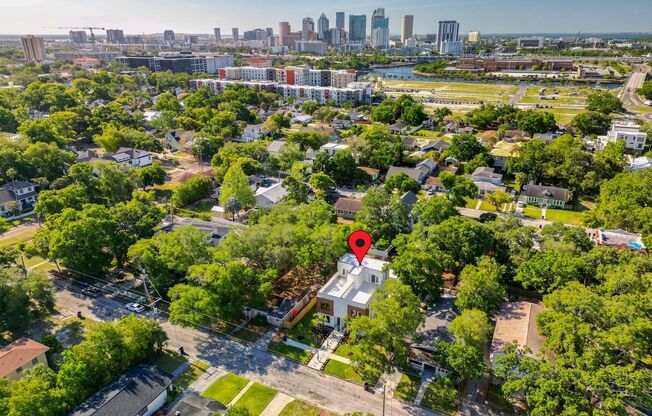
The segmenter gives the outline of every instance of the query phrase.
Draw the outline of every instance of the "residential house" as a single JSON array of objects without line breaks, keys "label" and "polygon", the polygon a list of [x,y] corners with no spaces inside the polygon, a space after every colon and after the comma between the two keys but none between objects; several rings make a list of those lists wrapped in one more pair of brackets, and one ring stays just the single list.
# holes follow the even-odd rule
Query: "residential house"
[{"label": "residential house", "polygon": [[310,279],[306,279],[303,275],[299,276],[295,271],[290,271],[273,283],[272,291],[272,295],[268,302],[262,306],[251,306],[249,305],[244,308],[245,315],[250,318],[258,316],[265,318],[269,324],[276,326],[281,326],[292,322],[306,306],[310,304],[318,288]]},{"label": "residential house", "polygon": [[212,416],[226,413],[227,407],[223,404],[211,398],[201,396],[198,392],[193,391],[186,393],[180,398],[176,402],[172,408],[166,413],[171,416]]},{"label": "residential house", "polygon": [[272,208],[281,202],[286,195],[287,191],[280,182],[269,187],[260,187],[257,189],[255,194],[256,204],[255,203],[256,208]]},{"label": "residential house", "polygon": [[22,378],[26,371],[37,365],[41,365],[47,368],[48,364],[46,353],[50,348],[29,338],[23,337],[0,349],[0,379],[5,377],[12,381]]},{"label": "residential house", "polygon": [[530,184],[522,194],[524,196],[527,203],[547,208],[564,208],[569,199],[569,194],[568,189],[549,186],[538,185]]},{"label": "residential house", "polygon": [[514,143],[507,141],[503,140],[496,143],[490,151],[489,154],[493,162],[493,166],[501,170],[505,170],[506,164],[509,159],[517,155],[518,149],[521,145],[518,143]]},{"label": "residential house", "polygon": [[106,154],[103,159],[112,160],[118,163],[129,163],[132,167],[137,168],[151,165],[153,161],[151,153],[147,151],[133,148],[122,147],[113,154]]},{"label": "residential house", "polygon": [[445,188],[442,183],[440,178],[431,176],[426,179],[426,180],[423,186],[423,188],[434,193],[441,192],[446,192]]},{"label": "residential house", "polygon": [[359,122],[363,120],[364,120],[365,117],[364,114],[358,112],[352,111],[353,112],[349,112],[348,115],[349,119],[354,122]]},{"label": "residential house", "polygon": [[427,176],[437,172],[439,168],[439,167],[436,161],[431,158],[427,158],[416,164],[415,168],[422,171]]},{"label": "residential house", "polygon": [[419,149],[423,152],[425,152],[436,151],[441,152],[448,149],[449,148],[451,143],[447,141],[443,140],[438,140],[434,142],[430,142],[424,145]]},{"label": "residential house", "polygon": [[379,178],[380,174],[380,170],[374,168],[363,166],[358,166],[357,169],[366,173],[369,178],[368,182],[371,183],[375,183]]},{"label": "residential house", "polygon": [[524,138],[529,137],[529,134],[526,132],[518,130],[506,130],[503,135],[503,139],[502,140],[510,142],[514,142],[517,140]]},{"label": "residential house", "polygon": [[32,211],[37,201],[38,193],[36,188],[38,185],[34,183],[20,180],[14,180],[0,186],[0,216],[5,217]]},{"label": "residential house", "polygon": [[248,143],[255,141],[265,136],[262,130],[262,124],[248,124],[244,129],[242,136],[239,139],[233,140],[236,141]]},{"label": "residential house", "polygon": [[507,346],[515,342],[521,347],[528,347],[531,352],[530,355],[535,356],[543,349],[544,337],[538,333],[536,322],[536,316],[544,309],[542,305],[523,301],[517,302],[507,302],[502,305],[496,317],[496,322],[490,349],[490,359],[494,369],[496,365],[496,358],[503,354],[502,350]]},{"label": "residential house", "polygon": [[165,134],[164,141],[164,148],[165,148],[173,152],[176,151],[189,149],[194,141],[196,137],[195,133],[191,131],[179,130],[171,130]]},{"label": "residential house", "polygon": [[287,143],[284,141],[278,140],[274,140],[268,145],[267,150],[271,156],[272,155],[277,156],[282,147]]},{"label": "residential house", "polygon": [[410,213],[411,213],[414,206],[418,201],[418,197],[412,191],[408,191],[402,195],[400,199],[402,203],[406,205],[407,206]]},{"label": "residential house", "polygon": [[409,125],[400,121],[397,121],[397,122],[389,126],[389,129],[392,134],[406,134],[409,130]]},{"label": "residential house", "polygon": [[620,229],[612,230],[599,229],[597,233],[594,237],[594,240],[596,244],[634,251],[647,254],[647,250],[640,234],[632,233]]},{"label": "residential house", "polygon": [[534,133],[533,138],[539,139],[549,144],[550,143],[556,138],[562,135],[558,132],[549,132],[547,133]]},{"label": "residential house", "polygon": [[395,277],[392,271],[388,269],[389,262],[368,256],[363,259],[360,265],[353,254],[347,253],[339,259],[336,272],[326,284],[318,291],[316,304],[316,308],[319,315],[325,317],[325,324],[338,330],[342,330],[346,326],[345,318],[362,315],[367,316],[373,316],[373,311],[368,310],[371,300],[377,288],[384,284],[387,279]]},{"label": "residential house", "polygon": [[323,152],[327,153],[330,157],[334,156],[335,153],[345,150],[349,148],[349,144],[343,144],[332,142],[330,142],[325,144],[319,148],[319,152]]},{"label": "residential house", "polygon": [[338,130],[349,129],[353,126],[351,125],[353,124],[351,120],[343,119],[334,119],[331,123],[332,128]]},{"label": "residential house", "polygon": [[312,116],[304,114],[297,114],[291,119],[291,123],[301,124],[314,122]]},{"label": "residential house", "polygon": [[598,136],[595,144],[596,150],[600,151],[610,142],[614,142],[620,140],[624,141],[626,151],[629,151],[633,153],[641,153],[645,147],[647,136],[645,132],[641,131],[641,127],[639,125],[631,123],[613,123],[610,130],[606,136]]},{"label": "residential house", "polygon": [[426,370],[438,376],[446,376],[451,372],[446,364],[439,361],[435,358],[436,344],[438,341],[453,342],[454,338],[449,328],[451,323],[459,314],[454,304],[455,298],[447,294],[443,294],[439,299],[432,303],[425,315],[424,321],[419,327],[408,351],[408,366],[421,374]]},{"label": "residential house", "polygon": [[83,151],[77,153],[76,161],[79,163],[88,162],[90,163],[96,160],[99,160],[103,158],[95,151],[91,149]]},{"label": "residential house", "polygon": [[414,168],[391,166],[388,171],[386,175],[386,179],[388,179],[392,176],[402,173],[406,174],[409,177],[417,182],[418,184],[422,184],[425,179],[428,175],[425,170]]},{"label": "residential house", "polygon": [[495,169],[490,167],[477,167],[471,175],[472,182],[489,182],[496,185],[501,186],[502,182],[503,175],[495,172]]},{"label": "residential house", "polygon": [[642,156],[640,157],[634,158],[631,162],[628,168],[629,171],[636,171],[648,168],[652,168],[652,158]]},{"label": "residential house", "polygon": [[171,388],[172,380],[170,375],[154,366],[148,365],[141,365],[133,368],[99,391],[89,399],[70,412],[68,416],[102,416],[106,415],[135,416],[151,416],[160,410],[166,403],[168,396],[168,392]]},{"label": "residential house", "polygon": [[485,181],[474,181],[478,189],[478,197],[482,197],[488,194],[493,193],[497,191],[506,192],[506,187],[501,185],[497,185],[491,182]]},{"label": "residential house", "polygon": [[355,220],[357,212],[361,210],[361,200],[349,198],[341,197],[340,196],[334,205],[335,210],[335,214],[340,217],[350,220]]},{"label": "residential house", "polygon": [[404,150],[408,151],[412,151],[416,149],[417,147],[417,139],[408,137],[402,137],[401,140]]},{"label": "residential house", "polygon": [[213,246],[217,246],[222,240],[233,228],[230,222],[220,222],[220,223],[191,218],[181,218],[180,220],[162,225],[161,231],[166,232],[170,232],[182,227],[189,226],[198,229],[206,234],[206,242]]},{"label": "residential house", "polygon": [[486,145],[488,145],[496,141],[497,141],[497,131],[495,130],[487,130],[482,133],[482,134],[478,140],[482,143]]},{"label": "residential house", "polygon": [[328,136],[329,141],[336,141],[339,137],[341,133],[337,129],[327,126],[320,125],[318,126],[314,126],[302,127],[297,130],[301,133],[316,133]]},{"label": "residential house", "polygon": [[143,118],[147,124],[151,124],[152,122],[153,121],[160,117],[161,113],[160,111],[150,110],[143,112]]}]

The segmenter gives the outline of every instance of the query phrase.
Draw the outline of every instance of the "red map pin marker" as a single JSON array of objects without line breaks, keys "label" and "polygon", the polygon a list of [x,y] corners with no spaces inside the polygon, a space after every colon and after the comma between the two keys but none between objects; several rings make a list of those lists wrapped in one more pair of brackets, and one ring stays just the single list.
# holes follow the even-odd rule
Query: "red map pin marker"
[{"label": "red map pin marker", "polygon": [[363,259],[367,253],[372,244],[372,240],[370,235],[368,232],[361,230],[357,230],[350,234],[348,241],[349,246],[356,257],[360,265]]}]

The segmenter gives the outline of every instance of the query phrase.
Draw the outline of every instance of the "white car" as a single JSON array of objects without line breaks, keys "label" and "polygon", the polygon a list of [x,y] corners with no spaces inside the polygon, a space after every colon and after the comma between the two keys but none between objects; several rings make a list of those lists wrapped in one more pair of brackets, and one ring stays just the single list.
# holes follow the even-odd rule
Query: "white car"
[{"label": "white car", "polygon": [[128,310],[133,312],[138,313],[142,312],[145,308],[144,306],[138,303],[129,303],[124,307]]}]

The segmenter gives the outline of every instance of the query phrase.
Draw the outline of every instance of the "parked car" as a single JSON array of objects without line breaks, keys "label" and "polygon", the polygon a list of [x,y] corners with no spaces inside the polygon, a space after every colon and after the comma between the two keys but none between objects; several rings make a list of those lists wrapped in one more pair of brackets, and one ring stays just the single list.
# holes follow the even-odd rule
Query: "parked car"
[{"label": "parked car", "polygon": [[518,201],[517,206],[519,208],[525,208],[526,204],[522,201]]},{"label": "parked car", "polygon": [[95,287],[87,287],[82,290],[82,294],[94,298],[99,296],[103,294],[102,290],[99,289]]},{"label": "parked car", "polygon": [[128,310],[133,312],[138,313],[142,312],[145,308],[144,306],[138,303],[129,303],[124,307]]}]

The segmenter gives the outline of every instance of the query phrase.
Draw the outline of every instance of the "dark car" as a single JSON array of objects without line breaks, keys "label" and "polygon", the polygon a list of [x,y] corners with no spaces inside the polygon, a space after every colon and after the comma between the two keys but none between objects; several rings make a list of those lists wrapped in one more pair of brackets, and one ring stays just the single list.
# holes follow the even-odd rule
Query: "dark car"
[{"label": "dark car", "polygon": [[102,291],[99,289],[95,287],[87,287],[82,290],[82,294],[94,298],[99,296],[102,295]]}]

